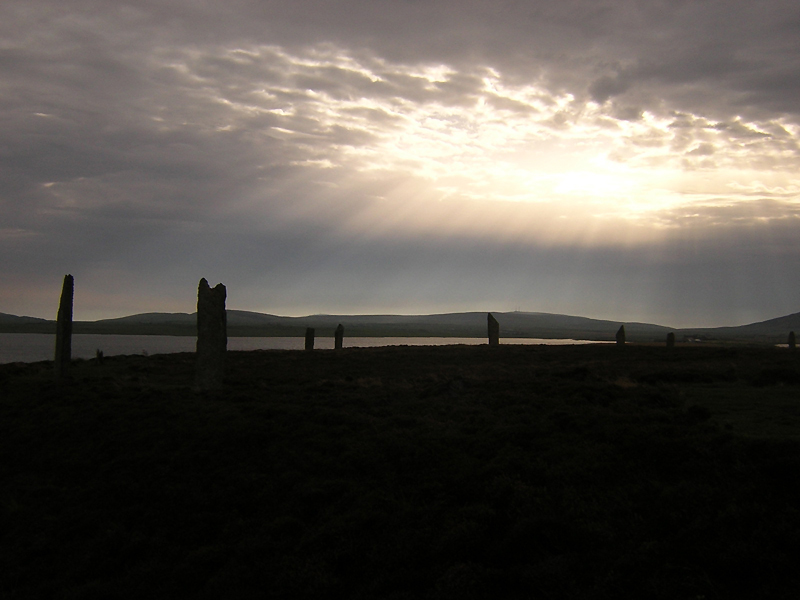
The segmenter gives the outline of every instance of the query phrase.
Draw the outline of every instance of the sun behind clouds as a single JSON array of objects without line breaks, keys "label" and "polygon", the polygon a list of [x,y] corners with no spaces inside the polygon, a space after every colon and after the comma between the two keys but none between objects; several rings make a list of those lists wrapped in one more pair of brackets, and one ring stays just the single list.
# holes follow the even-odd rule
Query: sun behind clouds
[{"label": "sun behind clouds", "polygon": [[[644,242],[654,231],[678,225],[672,215],[707,211],[709,206],[750,207],[737,218],[759,218],[757,200],[771,198],[791,212],[798,201],[795,155],[796,133],[788,123],[715,122],[700,115],[668,112],[661,114],[551,92],[540,83],[508,84],[500,71],[487,65],[462,73],[444,65],[399,65],[375,58],[356,57],[339,48],[324,44],[299,57],[272,46],[231,51],[230,64],[251,74],[250,81],[216,92],[217,101],[230,108],[228,127],[252,127],[254,122],[263,123],[255,130],[302,151],[303,158],[292,163],[314,171],[347,171],[352,193],[358,193],[359,183],[390,178],[396,183],[383,189],[377,197],[413,205],[414,211],[385,211],[382,219],[397,218],[396,228],[432,228],[441,211],[430,208],[432,201],[465,201],[465,211],[485,225],[487,219],[471,207],[477,202],[491,212],[494,201],[539,205],[539,226],[559,217],[575,223],[576,232],[592,220],[595,238],[604,227],[611,242],[622,224],[635,224]],[[763,186],[757,195],[752,193],[753,172],[768,168],[764,180],[782,179],[783,188]],[[269,63],[272,81],[252,76],[265,71]],[[188,61],[180,68],[191,75],[198,68]],[[503,236],[516,227],[510,223],[495,233]],[[528,208],[519,213],[529,218],[538,211]],[[530,228],[544,235],[549,225]]]},{"label": "sun behind clouds", "polygon": [[456,2],[338,3],[142,3],[110,7],[41,0],[32,11],[22,2],[3,3],[3,90],[0,176],[2,280],[16,282],[4,297],[5,310],[49,314],[52,282],[76,272],[94,313],[168,309],[184,310],[183,295],[201,275],[249,292],[250,308],[280,311],[443,310],[491,305],[630,318],[688,318],[727,323],[757,314],[766,318],[796,309],[800,180],[796,90],[797,38],[790,30],[797,9],[770,0],[721,12],[715,3],[536,3]]}]

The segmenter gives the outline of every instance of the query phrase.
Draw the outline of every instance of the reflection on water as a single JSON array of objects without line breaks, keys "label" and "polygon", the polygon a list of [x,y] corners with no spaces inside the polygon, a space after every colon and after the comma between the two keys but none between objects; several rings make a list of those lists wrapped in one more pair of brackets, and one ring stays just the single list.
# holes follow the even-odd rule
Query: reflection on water
[{"label": "reflection on water", "polygon": [[[194,351],[196,338],[188,336],[129,335],[72,334],[72,357],[86,359],[95,357],[97,350],[101,350],[105,356],[137,354],[156,354]],[[0,363],[19,362],[33,362],[54,359],[55,336],[51,334],[13,333],[0,333]],[[440,345],[463,344],[475,345],[488,343],[486,338],[379,337],[344,337],[344,347],[372,347],[406,345]],[[304,346],[304,337],[229,337],[228,350],[286,349],[302,350]],[[552,345],[598,343],[593,342],[557,339],[508,338],[500,342],[507,344],[545,344]],[[334,337],[318,337],[315,341],[315,349],[334,349]]]}]

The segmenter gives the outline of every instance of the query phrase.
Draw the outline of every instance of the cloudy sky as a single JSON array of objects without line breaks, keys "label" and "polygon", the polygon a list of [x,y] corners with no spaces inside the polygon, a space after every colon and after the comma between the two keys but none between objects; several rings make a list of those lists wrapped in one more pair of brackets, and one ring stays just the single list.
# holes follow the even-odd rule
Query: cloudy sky
[{"label": "cloudy sky", "polygon": [[193,311],[200,277],[228,287],[228,307],[287,315],[322,313],[421,313],[520,309],[678,326],[735,325],[800,311],[800,8],[796,0],[526,0],[114,0],[5,0],[0,6],[0,312],[54,318],[63,274],[76,276],[75,318],[92,319],[152,311]]}]

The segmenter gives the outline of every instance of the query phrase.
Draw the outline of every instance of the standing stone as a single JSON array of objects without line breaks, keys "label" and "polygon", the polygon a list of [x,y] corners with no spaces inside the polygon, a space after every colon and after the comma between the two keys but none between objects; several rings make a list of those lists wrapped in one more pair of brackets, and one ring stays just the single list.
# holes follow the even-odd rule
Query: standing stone
[{"label": "standing stone", "polygon": [[226,298],[226,287],[221,283],[211,289],[205,277],[199,281],[198,292],[197,315],[196,374],[195,386],[198,390],[207,391],[221,388],[223,383],[225,358],[227,349]]},{"label": "standing stone", "polygon": [[619,345],[624,345],[626,342],[626,337],[624,325],[621,325],[619,329],[616,334],[616,344]]},{"label": "standing stone", "polygon": [[666,346],[669,347],[674,347],[675,343],[675,336],[674,332],[671,332],[667,334],[666,339]]},{"label": "standing stone", "polygon": [[794,331],[790,331],[788,338],[788,346],[791,350],[795,350],[796,348],[796,340],[795,333]]},{"label": "standing stone", "polygon": [[310,351],[314,349],[314,344],[315,332],[314,328],[306,328],[305,339],[305,350]]},{"label": "standing stone", "polygon": [[343,344],[344,328],[342,324],[339,324],[335,331],[335,345],[334,349],[343,349]]},{"label": "standing stone", "polygon": [[488,313],[488,342],[490,346],[499,345],[499,322],[495,319],[491,313]]},{"label": "standing stone", "polygon": [[74,281],[72,274],[68,274],[64,278],[57,317],[55,355],[55,372],[57,379],[67,374],[71,360],[71,344],[73,309]]}]

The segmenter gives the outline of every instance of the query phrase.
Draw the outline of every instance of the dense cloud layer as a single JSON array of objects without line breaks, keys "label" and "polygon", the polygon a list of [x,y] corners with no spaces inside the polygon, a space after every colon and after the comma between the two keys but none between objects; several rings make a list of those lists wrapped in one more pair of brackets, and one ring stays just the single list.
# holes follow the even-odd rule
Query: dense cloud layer
[{"label": "dense cloud layer", "polygon": [[196,282],[202,276],[229,285],[229,306],[285,314],[317,312],[421,312],[515,308],[680,324],[732,324],[800,311],[798,223],[800,191],[800,9],[795,2],[640,1],[518,2],[231,1],[224,4],[161,0],[129,2],[11,0],[0,7],[0,277],[0,311],[51,317],[63,273],[76,275],[76,315],[84,319],[152,310],[192,310]]}]

